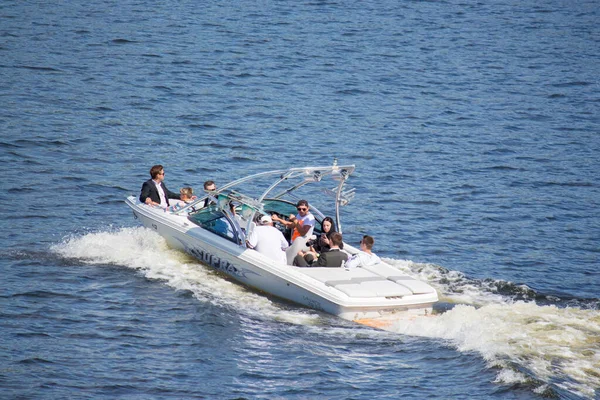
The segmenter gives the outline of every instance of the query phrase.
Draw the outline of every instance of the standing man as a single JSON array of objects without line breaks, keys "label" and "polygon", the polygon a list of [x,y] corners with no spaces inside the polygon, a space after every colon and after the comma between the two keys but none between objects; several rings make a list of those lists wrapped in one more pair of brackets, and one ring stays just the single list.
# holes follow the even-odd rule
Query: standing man
[{"label": "standing man", "polygon": [[210,192],[216,191],[216,186],[215,182],[211,180],[206,180],[203,185],[205,191]]},{"label": "standing man", "polygon": [[143,183],[139,200],[148,205],[159,205],[164,208],[168,207],[170,205],[168,199],[178,199],[181,197],[177,193],[169,191],[164,183],[165,172],[162,165],[154,165],[150,170],[151,179],[150,179]]},{"label": "standing man", "polygon": [[[204,187],[204,191],[208,193],[212,193],[216,191],[217,189],[215,182],[211,180],[208,180],[204,182],[203,187]],[[207,207],[211,202],[208,197],[207,199],[206,197],[203,207]]]},{"label": "standing man", "polygon": [[289,216],[289,220],[284,220],[276,215],[272,215],[273,220],[282,224],[288,228],[293,230],[291,241],[292,243],[298,237],[306,235],[310,229],[310,228],[315,226],[315,218],[309,210],[309,206],[307,200],[299,200],[296,207],[297,207],[298,213],[296,216],[292,215]]}]

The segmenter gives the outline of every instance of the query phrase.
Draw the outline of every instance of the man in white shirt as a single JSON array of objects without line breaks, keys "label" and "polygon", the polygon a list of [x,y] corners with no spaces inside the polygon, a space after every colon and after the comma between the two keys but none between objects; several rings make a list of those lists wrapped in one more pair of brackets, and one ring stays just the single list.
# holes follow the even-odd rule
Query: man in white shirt
[{"label": "man in white shirt", "polygon": [[297,206],[298,214],[294,216],[293,214],[289,216],[289,220],[285,220],[275,215],[272,216],[274,221],[278,222],[290,229],[292,229],[292,233],[291,242],[293,243],[294,240],[299,237],[307,234],[311,227],[315,227],[315,218],[309,210],[309,206],[307,200],[298,200]]},{"label": "man in white shirt", "polygon": [[260,224],[255,227],[248,238],[248,245],[260,253],[284,265],[287,264],[287,260],[285,251],[289,246],[287,241],[281,232],[272,225],[272,219],[267,215],[263,215],[260,220]]},{"label": "man in white shirt", "polygon": [[381,259],[377,255],[371,251],[374,244],[374,240],[372,236],[365,235],[360,243],[360,251],[349,258],[348,259],[343,266],[347,269],[353,268],[361,266],[368,266],[377,264],[381,263]]}]

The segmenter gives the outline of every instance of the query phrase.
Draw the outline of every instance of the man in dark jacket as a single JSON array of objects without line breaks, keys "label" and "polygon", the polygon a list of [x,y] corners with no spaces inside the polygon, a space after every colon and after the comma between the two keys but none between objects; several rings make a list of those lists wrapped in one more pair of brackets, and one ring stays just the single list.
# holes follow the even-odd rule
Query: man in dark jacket
[{"label": "man in dark jacket", "polygon": [[159,205],[166,208],[170,205],[168,199],[179,199],[180,197],[179,193],[169,191],[163,181],[164,181],[165,172],[162,165],[154,165],[150,170],[151,179],[143,183],[139,200],[144,203],[150,205]]},{"label": "man in dark jacket", "polygon": [[[348,258],[348,254],[340,250],[340,246],[342,245],[343,241],[341,233],[335,232],[330,235],[330,250],[322,252],[316,261],[309,265],[306,260],[306,256],[303,257],[299,255],[294,258],[294,265],[302,267],[334,267],[338,268],[342,266]],[[314,253],[306,253],[312,257]]]},{"label": "man in dark jacket", "polygon": [[348,258],[348,255],[344,252],[340,250],[340,245],[342,245],[342,234],[338,232],[333,232],[330,238],[330,251],[322,252],[317,260],[318,261],[311,266],[314,267],[334,267],[338,268],[342,266]]}]

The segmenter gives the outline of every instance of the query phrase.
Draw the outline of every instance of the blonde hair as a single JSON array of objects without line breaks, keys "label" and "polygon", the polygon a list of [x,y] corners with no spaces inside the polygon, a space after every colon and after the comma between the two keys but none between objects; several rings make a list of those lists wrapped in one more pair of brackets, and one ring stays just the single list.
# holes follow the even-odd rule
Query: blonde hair
[{"label": "blonde hair", "polygon": [[180,189],[180,195],[185,197],[190,198],[193,196],[193,189],[190,187],[184,187]]}]

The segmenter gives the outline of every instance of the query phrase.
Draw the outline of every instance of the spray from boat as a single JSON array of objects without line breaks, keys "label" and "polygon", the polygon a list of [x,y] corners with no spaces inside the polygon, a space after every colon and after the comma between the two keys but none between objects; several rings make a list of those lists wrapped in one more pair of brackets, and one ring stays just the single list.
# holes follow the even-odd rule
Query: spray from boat
[{"label": "spray from boat", "polygon": [[[412,317],[406,320],[400,319],[380,328],[401,334],[441,339],[461,352],[477,352],[493,368],[498,370],[496,382],[504,384],[528,384],[538,393],[545,395],[552,392],[552,387],[586,398],[594,398],[600,386],[600,308],[598,300],[570,299],[566,302],[537,293],[528,287],[503,281],[469,279],[459,272],[434,265],[403,260],[388,259],[384,260],[402,272],[424,281],[435,287],[440,295],[441,307],[433,317]],[[327,318],[327,330],[336,320],[310,310],[281,304],[226,280],[184,253],[169,248],[163,238],[148,229],[138,227],[96,232],[68,238],[51,248],[54,252],[67,259],[91,264],[123,266],[138,271],[148,278],[162,281],[177,290],[189,291],[200,301],[223,307],[231,307],[248,316],[260,320],[274,320],[318,328]],[[354,332],[355,328],[340,321],[337,330]],[[371,334],[376,336],[378,331],[373,330]]]}]

